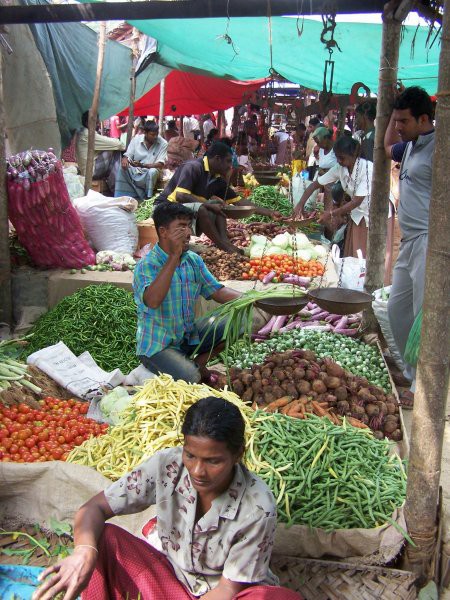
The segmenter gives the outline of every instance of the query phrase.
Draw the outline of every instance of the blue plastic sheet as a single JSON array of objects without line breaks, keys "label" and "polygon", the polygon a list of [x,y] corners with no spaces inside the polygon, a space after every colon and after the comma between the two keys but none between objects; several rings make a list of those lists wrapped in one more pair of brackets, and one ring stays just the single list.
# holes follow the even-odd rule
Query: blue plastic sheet
[{"label": "blue plastic sheet", "polygon": [[3,600],[30,600],[38,584],[38,574],[45,569],[41,567],[36,567],[20,565],[0,565],[0,598]]}]

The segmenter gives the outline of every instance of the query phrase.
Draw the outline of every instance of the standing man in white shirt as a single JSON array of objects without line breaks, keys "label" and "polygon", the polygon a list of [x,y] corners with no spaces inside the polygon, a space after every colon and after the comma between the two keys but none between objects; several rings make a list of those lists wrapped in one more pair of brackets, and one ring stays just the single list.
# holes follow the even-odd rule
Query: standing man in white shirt
[{"label": "standing man in white shirt", "polygon": [[208,135],[213,128],[215,128],[215,125],[211,117],[211,114],[207,114],[206,116],[205,114],[206,119],[203,123],[203,129],[204,139],[206,139]]},{"label": "standing man in white shirt", "polygon": [[153,122],[145,122],[144,127],[144,134],[135,136],[131,141],[127,150],[123,157],[121,166],[116,179],[115,197],[130,196],[140,201],[153,196],[155,184],[167,158],[167,141],[158,135],[158,125]]},{"label": "standing man in white shirt", "polygon": [[192,115],[186,115],[183,120],[183,133],[185,138],[190,139],[197,139],[200,132],[200,126],[198,120]]}]

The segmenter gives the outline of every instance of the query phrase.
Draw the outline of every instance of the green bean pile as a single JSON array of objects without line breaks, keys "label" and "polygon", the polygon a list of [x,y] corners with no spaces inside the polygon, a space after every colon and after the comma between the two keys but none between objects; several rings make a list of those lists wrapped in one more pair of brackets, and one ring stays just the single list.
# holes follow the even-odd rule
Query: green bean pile
[{"label": "green bean pile", "polygon": [[56,306],[40,317],[31,330],[30,342],[26,348],[27,355],[62,340],[76,356],[88,350],[100,367],[108,372],[118,367],[126,374],[138,365],[136,354],[135,340],[137,324],[136,308],[131,292],[110,284],[88,286],[61,300]]},{"label": "green bean pile", "polygon": [[369,431],[353,427],[346,423],[342,426],[335,426],[328,420],[310,414],[306,420],[291,418],[281,414],[268,415],[257,410],[254,419],[257,429],[252,450],[254,463],[259,467],[258,475],[268,484],[277,501],[278,519],[289,526],[296,524],[328,530],[358,528],[373,528],[389,522],[398,528],[391,518],[392,512],[403,504],[406,494],[406,474],[401,460],[396,454],[389,456],[389,442],[375,439]]},{"label": "green bean pile", "polygon": [[382,388],[389,394],[392,390],[389,375],[383,359],[377,347],[368,345],[363,342],[344,335],[318,331],[309,330],[305,328],[274,334],[267,340],[249,345],[238,342],[233,346],[229,347],[227,356],[225,358],[225,349],[218,358],[227,364],[232,364],[238,368],[248,368],[255,364],[262,364],[267,355],[273,352],[282,352],[298,348],[303,348],[314,351],[318,358],[330,357],[337,363],[354,375],[366,377],[369,382]]}]

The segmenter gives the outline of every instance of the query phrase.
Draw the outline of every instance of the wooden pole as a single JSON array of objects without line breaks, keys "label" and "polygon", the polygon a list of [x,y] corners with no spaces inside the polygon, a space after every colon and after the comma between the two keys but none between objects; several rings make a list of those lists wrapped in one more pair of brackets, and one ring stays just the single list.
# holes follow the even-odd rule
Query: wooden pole
[{"label": "wooden pole", "polygon": [[160,95],[159,118],[159,135],[164,137],[164,126],[165,104],[165,77],[160,82]]},{"label": "wooden pole", "polygon": [[430,570],[436,543],[436,518],[449,377],[450,317],[450,217],[448,209],[448,174],[450,170],[450,0],[445,0],[441,42],[435,141],[429,221],[429,227],[421,342],[416,381],[408,474],[408,481],[405,514],[409,533],[418,547],[407,546],[407,556],[410,565],[423,581],[430,578]]},{"label": "wooden pole", "polygon": [[2,52],[0,48],[0,322],[6,323],[11,326],[12,324],[12,299],[11,276],[11,268],[9,244],[8,201],[6,182],[5,130],[5,119],[3,97],[2,64]]},{"label": "wooden pole", "polygon": [[85,193],[87,194],[91,186],[94,167],[95,137],[95,133],[98,114],[98,109],[100,93],[102,72],[103,71],[104,55],[106,40],[106,22],[101,22],[98,44],[99,49],[98,54],[97,68],[95,85],[93,99],[91,107],[89,111],[88,130],[88,147],[85,178]]},{"label": "wooden pole", "polygon": [[[386,157],[384,146],[384,138],[392,111],[397,74],[400,42],[401,23],[412,5],[412,1],[398,1],[386,4],[383,15],[382,42],[380,62],[374,152],[374,162],[369,219],[365,288],[367,292],[372,293],[383,286],[386,246],[388,211],[388,203],[390,188],[390,174],[391,160]],[[363,318],[363,328],[365,332],[377,332],[378,324],[371,307],[364,311]]]},{"label": "wooden pole", "polygon": [[138,47],[137,40],[139,36],[139,32],[134,27],[133,34],[133,39],[131,59],[130,80],[130,92],[129,109],[127,129],[126,148],[127,148],[133,136],[134,122],[134,107],[136,88],[136,65],[138,57]]}]

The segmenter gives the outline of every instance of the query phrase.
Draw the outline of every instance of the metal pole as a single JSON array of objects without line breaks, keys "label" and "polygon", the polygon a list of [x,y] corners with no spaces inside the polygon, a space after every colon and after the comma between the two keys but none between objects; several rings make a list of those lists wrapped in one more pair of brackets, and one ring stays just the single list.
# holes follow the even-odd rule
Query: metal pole
[{"label": "metal pole", "polygon": [[[380,60],[374,153],[374,163],[370,204],[366,269],[365,290],[371,293],[382,287],[384,282],[384,275],[390,184],[390,174],[391,160],[386,157],[384,146],[384,137],[391,116],[397,75],[400,42],[401,24],[413,4],[411,0],[406,0],[402,2],[398,0],[395,6],[391,2],[385,6],[390,8],[383,13],[382,43]],[[371,307],[363,312],[363,327],[366,332],[377,332],[378,324]]]},{"label": "metal pole", "polygon": [[450,216],[448,210],[448,174],[450,170],[450,0],[445,0],[441,43],[435,140],[430,207],[428,241],[421,341],[416,381],[408,474],[408,482],[405,514],[409,532],[417,547],[408,546],[407,555],[410,565],[423,581],[431,578],[430,568],[434,552],[439,550],[436,546],[436,521],[449,377],[450,317],[450,255],[448,243],[450,236]]},{"label": "metal pole", "polygon": [[88,132],[88,147],[85,178],[85,193],[87,194],[91,186],[94,168],[95,134],[98,112],[102,73],[103,69],[105,45],[106,41],[106,22],[102,22],[100,25],[100,31],[98,43],[99,50],[98,55],[96,78],[92,105],[89,111]]},{"label": "metal pole", "polygon": [[2,52],[0,49],[0,322],[6,323],[12,326],[12,299],[11,276],[11,268],[9,244],[8,200],[6,181],[5,131],[5,121],[3,97],[2,64]]},{"label": "metal pole", "polygon": [[[138,48],[137,39],[140,35],[137,33],[134,37],[132,47],[131,61],[130,82],[130,92],[129,109],[127,129],[126,146],[127,149],[133,135],[134,121],[134,107],[136,88],[136,63],[138,59]],[[134,27],[133,33],[137,32],[137,31]]]},{"label": "metal pole", "polygon": [[160,95],[159,118],[159,135],[164,137],[164,127],[165,105],[165,77],[160,82]]}]

